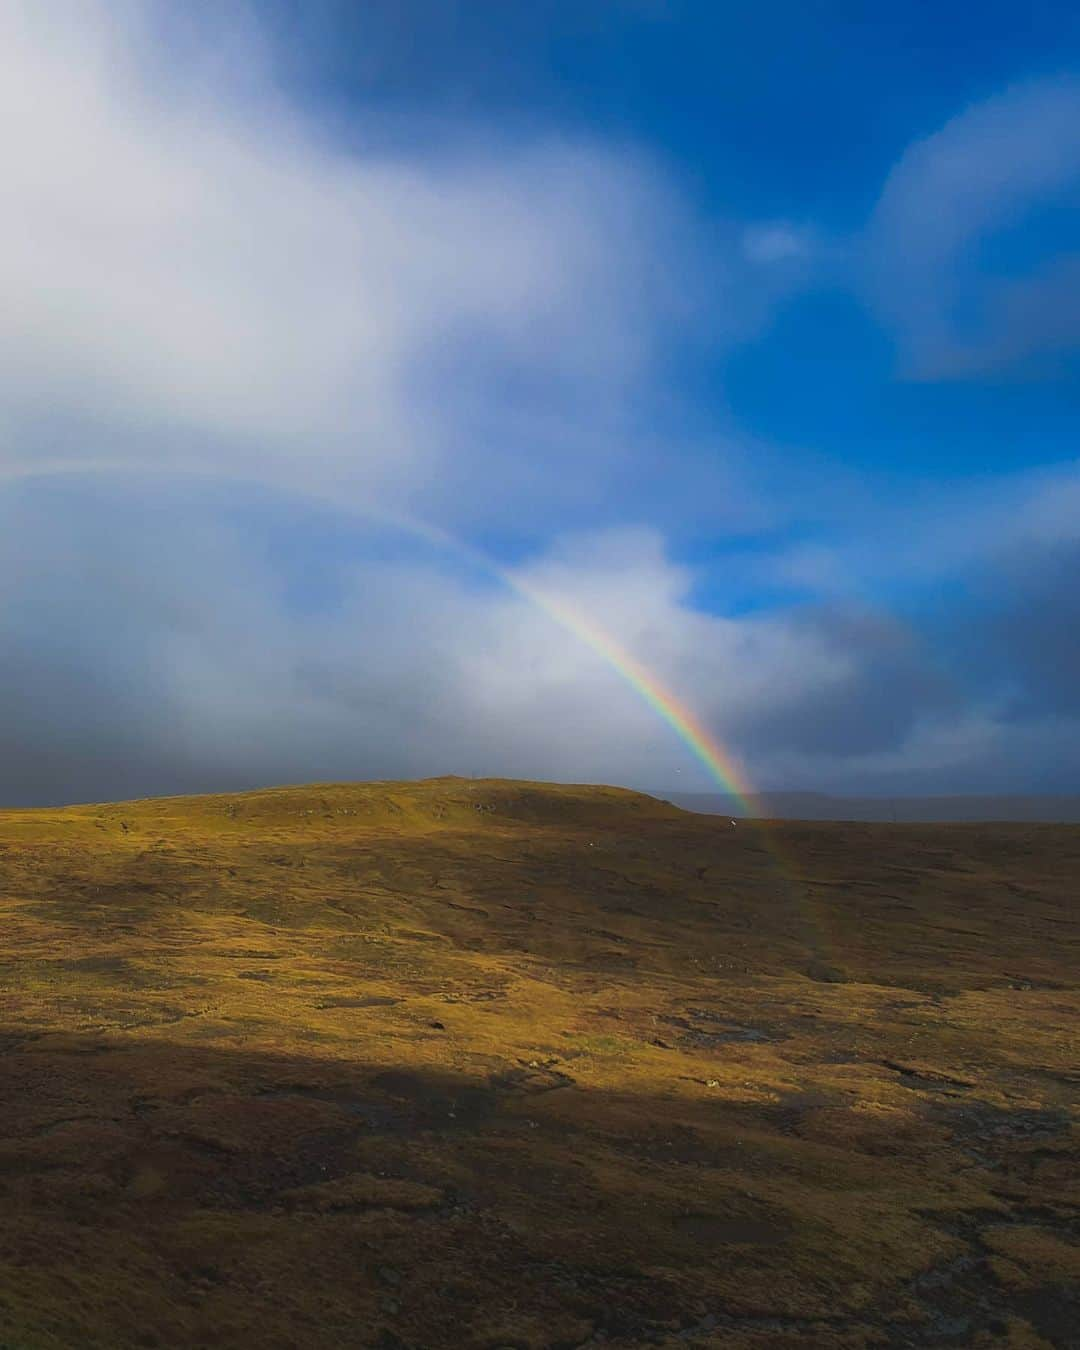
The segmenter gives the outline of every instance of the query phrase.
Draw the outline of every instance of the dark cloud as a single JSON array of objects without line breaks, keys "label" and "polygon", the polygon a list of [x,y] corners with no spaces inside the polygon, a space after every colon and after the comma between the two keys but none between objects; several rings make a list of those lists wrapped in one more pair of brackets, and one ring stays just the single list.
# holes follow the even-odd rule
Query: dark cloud
[{"label": "dark cloud", "polygon": [[827,760],[843,760],[902,748],[919,720],[944,717],[963,708],[962,692],[942,669],[920,634],[892,619],[852,608],[814,609],[794,616],[793,625],[811,636],[814,644],[828,651],[839,673],[811,687],[793,686],[789,699],[778,697],[748,725],[739,729],[739,738],[755,756],[781,749]]},{"label": "dark cloud", "polygon": [[1009,716],[1020,722],[1039,717],[1080,717],[1080,539],[1034,548],[1026,557],[1014,559],[1010,571],[994,571],[994,599],[982,645],[993,668],[1011,676],[1008,703]]}]

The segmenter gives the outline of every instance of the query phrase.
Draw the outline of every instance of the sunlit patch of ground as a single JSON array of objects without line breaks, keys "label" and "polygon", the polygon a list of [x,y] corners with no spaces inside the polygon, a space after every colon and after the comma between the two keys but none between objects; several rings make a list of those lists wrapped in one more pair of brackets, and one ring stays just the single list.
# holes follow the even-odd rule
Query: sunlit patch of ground
[{"label": "sunlit patch of ground", "polygon": [[1080,828],[1049,826],[774,825],[763,833],[615,790],[437,779],[426,784],[337,786],[0,815],[0,1346],[13,1350],[71,1347],[445,1347],[712,1346],[1071,1346],[1080,1322],[1078,1068]]}]

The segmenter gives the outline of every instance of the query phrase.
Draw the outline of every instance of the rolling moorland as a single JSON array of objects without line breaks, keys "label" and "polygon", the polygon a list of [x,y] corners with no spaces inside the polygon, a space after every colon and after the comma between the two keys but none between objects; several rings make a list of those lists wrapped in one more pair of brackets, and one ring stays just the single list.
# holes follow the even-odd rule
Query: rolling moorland
[{"label": "rolling moorland", "polygon": [[1080,826],[731,823],[618,789],[445,779],[409,784],[339,785],[0,814],[0,1345],[6,1350],[151,1347],[479,1348],[1001,1346],[1025,1350],[1080,1345],[1080,1057],[1078,1053]]},{"label": "rolling moorland", "polygon": [[811,792],[774,792],[738,799],[724,793],[664,793],[663,797],[688,810],[739,817],[778,819],[928,823],[933,822],[1015,822],[1080,823],[1080,796],[1034,794],[919,797],[901,795],[890,797],[841,797]]}]

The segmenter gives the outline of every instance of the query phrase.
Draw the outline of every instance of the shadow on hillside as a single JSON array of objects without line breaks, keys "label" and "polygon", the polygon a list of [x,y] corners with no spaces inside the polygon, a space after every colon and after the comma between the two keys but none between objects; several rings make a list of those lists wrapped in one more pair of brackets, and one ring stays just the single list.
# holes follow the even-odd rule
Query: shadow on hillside
[{"label": "shadow on hillside", "polygon": [[[42,1032],[11,1036],[0,1062],[0,1331],[16,1346],[543,1346],[705,1344],[743,1335],[747,1346],[851,1343],[940,1344],[963,1323],[961,1341],[1021,1313],[1054,1345],[1072,1310],[1065,1283],[1004,1289],[991,1274],[980,1238],[958,1234],[943,1261],[939,1214],[961,1224],[952,1175],[958,1158],[936,1152],[943,1135],[928,1115],[925,1134],[869,1155],[801,1136],[800,1125],[822,1102],[772,1107],[582,1089],[559,1067],[516,1063],[486,1077],[346,1063],[201,1045]],[[1059,1141],[1068,1122],[1048,1111],[1014,1119],[976,1102],[986,1116],[980,1137],[995,1167],[1014,1142]],[[871,1197],[906,1195],[894,1227]]]}]

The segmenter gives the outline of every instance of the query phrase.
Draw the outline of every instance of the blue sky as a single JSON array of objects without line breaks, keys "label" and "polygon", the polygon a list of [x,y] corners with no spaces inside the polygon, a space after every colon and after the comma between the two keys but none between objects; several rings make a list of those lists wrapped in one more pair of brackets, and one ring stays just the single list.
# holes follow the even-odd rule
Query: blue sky
[{"label": "blue sky", "polygon": [[511,567],[605,629],[704,721],[762,787],[877,792],[1080,791],[1080,15],[1072,5],[703,4],[685,0],[582,3],[279,0],[231,5],[60,3],[48,14],[15,0],[1,18],[0,112],[24,133],[2,151],[10,206],[0,230],[0,271],[10,300],[0,321],[0,502],[4,576],[0,795],[11,801],[46,801],[299,780],[480,772],[705,790],[709,780],[610,668],[499,579]]}]

